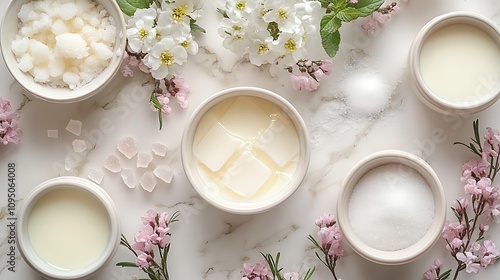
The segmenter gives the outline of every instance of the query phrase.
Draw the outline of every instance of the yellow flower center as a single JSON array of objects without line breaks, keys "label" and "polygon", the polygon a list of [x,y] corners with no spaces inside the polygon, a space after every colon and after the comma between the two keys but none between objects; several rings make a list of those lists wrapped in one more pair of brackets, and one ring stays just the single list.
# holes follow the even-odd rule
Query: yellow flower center
[{"label": "yellow flower center", "polygon": [[243,1],[238,1],[235,6],[236,8],[236,9],[240,10],[244,10],[246,7],[246,3]]},{"label": "yellow flower center", "polygon": [[185,48],[189,47],[190,43],[190,42],[186,40],[184,41],[180,44],[180,45]]},{"label": "yellow flower center", "polygon": [[268,53],[269,51],[269,49],[267,45],[265,44],[260,44],[258,50],[258,54],[262,55]]},{"label": "yellow flower center", "polygon": [[277,16],[281,19],[286,20],[288,19],[288,15],[287,11],[283,9],[279,9],[277,12]]},{"label": "yellow flower center", "polygon": [[289,51],[289,52],[293,52],[297,50],[297,44],[294,40],[290,38],[291,39],[288,39],[286,43],[284,45],[285,49]]},{"label": "yellow flower center", "polygon": [[166,50],[160,56],[160,61],[162,65],[171,66],[173,65],[175,61],[174,57],[171,53],[170,51]]},{"label": "yellow flower center", "polygon": [[177,22],[183,21],[185,16],[188,14],[188,7],[186,3],[185,5],[181,5],[172,10],[172,19]]},{"label": "yellow flower center", "polygon": [[241,26],[236,25],[232,26],[232,28],[233,30],[238,31],[242,30]]},{"label": "yellow flower center", "polygon": [[145,39],[149,34],[147,30],[143,29],[140,29],[138,33],[139,33],[139,37],[141,41]]}]

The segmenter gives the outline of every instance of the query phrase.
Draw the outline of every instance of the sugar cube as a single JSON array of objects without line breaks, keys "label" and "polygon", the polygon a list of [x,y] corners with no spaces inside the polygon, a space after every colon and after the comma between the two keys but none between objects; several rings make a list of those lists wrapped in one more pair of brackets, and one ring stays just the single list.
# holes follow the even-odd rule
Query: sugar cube
[{"label": "sugar cube", "polygon": [[249,152],[244,152],[232,163],[230,167],[223,176],[224,183],[233,191],[237,194],[248,198],[253,196],[262,186],[266,182],[272,173],[269,168],[265,166],[262,162]]},{"label": "sugar cube", "polygon": [[241,146],[241,144],[229,134],[230,133],[218,123],[215,123],[198,144],[193,151],[196,158],[198,160],[205,165],[211,170],[215,172],[221,169],[222,167],[228,160]]}]

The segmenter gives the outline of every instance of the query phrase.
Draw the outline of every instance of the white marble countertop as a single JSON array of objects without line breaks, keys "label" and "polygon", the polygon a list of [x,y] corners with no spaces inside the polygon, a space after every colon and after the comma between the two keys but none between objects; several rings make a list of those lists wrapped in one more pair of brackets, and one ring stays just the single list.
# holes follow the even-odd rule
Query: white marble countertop
[{"label": "white marble countertop", "polygon": [[[324,78],[318,92],[296,92],[291,87],[288,74],[284,71],[276,77],[271,77],[266,69],[260,69],[237,57],[222,47],[222,41],[216,33],[219,16],[215,11],[213,0],[205,0],[204,14],[198,23],[207,30],[207,34],[199,38],[200,52],[188,62],[183,76],[192,87],[188,108],[183,110],[174,105],[172,114],[164,119],[163,130],[158,130],[157,115],[150,110],[148,102],[151,87],[146,76],[139,74],[126,79],[118,75],[103,92],[88,100],[75,104],[52,104],[28,97],[10,75],[2,61],[0,65],[0,96],[11,101],[21,114],[21,127],[24,133],[20,145],[0,146],[0,180],[6,181],[7,163],[15,162],[17,166],[17,186],[18,208],[28,192],[42,181],[65,174],[87,178],[89,170],[96,169],[106,173],[101,185],[112,197],[120,213],[123,232],[130,240],[140,227],[140,216],[151,208],[172,213],[179,209],[182,219],[172,227],[172,247],[169,259],[171,279],[241,279],[240,271],[244,262],[255,263],[261,258],[259,251],[274,254],[281,252],[281,263],[285,270],[304,271],[315,264],[317,269],[312,279],[331,279],[329,272],[316,258],[307,236],[316,234],[315,220],[321,213],[335,213],[337,193],[344,176],[357,161],[374,152],[386,149],[398,149],[412,152],[422,157],[435,169],[444,185],[448,203],[464,194],[460,181],[461,165],[473,155],[452,143],[456,141],[468,141],[472,131],[472,122],[479,118],[482,130],[487,126],[500,128],[500,102],[479,114],[447,117],[433,111],[422,104],[412,92],[407,77],[407,52],[414,37],[422,26],[433,17],[450,11],[463,10],[479,12],[500,24],[500,3],[496,0],[414,0],[407,4],[374,36],[365,35],[357,22],[343,25],[341,50],[335,58],[332,76]],[[202,101],[218,91],[235,86],[255,86],[272,90],[289,100],[302,115],[309,129],[312,143],[311,164],[304,183],[289,199],[266,213],[248,216],[228,214],[208,205],[192,189],[183,172],[179,157],[182,130],[189,116]],[[138,187],[130,189],[123,184],[119,175],[103,169],[103,160],[112,153],[118,155],[115,144],[126,135],[137,139],[141,151],[150,151],[152,143],[158,142],[169,146],[168,157],[152,162],[169,164],[176,171],[172,184],[159,184],[151,194]],[[346,256],[338,266],[337,273],[342,279],[369,280],[399,279],[419,280],[435,258],[442,258],[446,267],[455,268],[455,264],[445,249],[445,241],[441,240],[422,257],[410,264],[388,267],[371,263],[361,258],[344,244]],[[340,89],[347,78],[361,68],[373,69],[388,84],[394,87],[389,103],[379,112],[360,112],[341,97]],[[26,265],[17,252],[16,272],[7,270],[6,189],[2,183],[0,198],[0,280],[41,279]],[[131,253],[121,247],[113,260],[95,279],[130,279],[141,271],[130,268],[114,267],[117,261],[133,261]],[[77,137],[93,144],[90,150],[79,155],[78,165],[62,173],[52,167],[64,165],[67,156],[75,156],[71,144]],[[460,279],[495,279],[500,275],[500,265],[496,264],[476,275],[461,274]],[[70,119],[82,121],[84,134],[78,137],[64,130]],[[327,58],[317,39],[309,49],[312,58]],[[493,240],[500,241],[500,226],[494,224],[488,233]],[[59,138],[47,138],[47,130],[59,130]],[[0,11],[4,11],[9,1],[0,1]],[[108,123],[106,131],[100,128],[103,121]],[[136,166],[132,159],[128,164]],[[453,218],[450,210],[447,217]]]}]

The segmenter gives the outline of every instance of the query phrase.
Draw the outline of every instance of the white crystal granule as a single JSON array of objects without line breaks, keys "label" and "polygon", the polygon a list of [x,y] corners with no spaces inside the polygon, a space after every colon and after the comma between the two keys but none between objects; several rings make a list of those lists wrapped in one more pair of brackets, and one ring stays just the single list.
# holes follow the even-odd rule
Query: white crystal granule
[{"label": "white crystal granule", "polygon": [[117,173],[121,171],[122,170],[121,163],[119,159],[116,155],[111,155],[107,157],[104,162],[104,167],[108,170],[114,173]]},{"label": "white crystal granule", "polygon": [[73,150],[74,152],[79,153],[83,152],[83,151],[87,150],[87,145],[85,141],[86,140],[76,139],[72,142]]},{"label": "white crystal granule", "polygon": [[135,177],[134,172],[132,169],[128,168],[124,168],[121,172],[121,176],[122,180],[126,186],[130,188],[134,188],[136,184],[136,180]]},{"label": "white crystal granule", "polygon": [[117,144],[117,148],[123,155],[129,159],[130,159],[135,156],[138,152],[138,147],[137,143],[134,138],[130,137],[123,137]]},{"label": "white crystal granule", "polygon": [[165,166],[157,166],[154,170],[153,172],[156,177],[166,183],[171,183],[172,180],[174,175],[174,171],[169,167]]},{"label": "white crystal granule", "polygon": [[153,159],[153,157],[151,154],[147,153],[141,153],[143,152],[139,153],[138,152],[137,161],[137,167],[142,168],[147,168]]},{"label": "white crystal granule", "polygon": [[17,60],[19,69],[32,75],[35,81],[53,86],[66,86],[72,89],[78,88],[88,83],[107,67],[113,55],[113,50],[117,31],[114,20],[102,6],[90,0],[61,1],[57,0],[38,0],[23,4],[17,15],[20,21],[18,32],[11,44],[11,48]]},{"label": "white crystal granule", "polygon": [[152,172],[148,171],[142,175],[142,176],[140,180],[140,184],[144,190],[149,191],[147,192],[152,192],[156,186],[157,182],[157,181],[154,174]]},{"label": "white crystal granule", "polygon": [[82,131],[82,122],[78,120],[75,120],[71,119],[68,123],[66,127],[66,130],[73,134],[77,136],[80,136]]},{"label": "white crystal granule", "polygon": [[94,169],[90,169],[88,173],[88,178],[92,181],[98,184],[100,184],[102,181],[104,177],[104,173],[98,170]]}]

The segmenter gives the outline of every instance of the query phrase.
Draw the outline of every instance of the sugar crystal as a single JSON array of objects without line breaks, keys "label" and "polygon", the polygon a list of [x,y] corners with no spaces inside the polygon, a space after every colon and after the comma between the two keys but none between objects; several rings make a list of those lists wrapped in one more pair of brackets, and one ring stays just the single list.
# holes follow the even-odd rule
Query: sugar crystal
[{"label": "sugar crystal", "polygon": [[73,134],[77,136],[79,136],[81,135],[82,127],[82,122],[78,120],[75,120],[71,119],[68,123],[66,127],[66,130]]},{"label": "sugar crystal", "polygon": [[123,137],[117,144],[117,148],[123,155],[129,159],[130,159],[135,156],[138,152],[138,146],[136,140],[131,137]]},{"label": "sugar crystal", "polygon": [[109,155],[104,162],[104,167],[110,171],[114,173],[117,173],[121,171],[122,169],[120,161],[118,157],[114,155]]},{"label": "sugar crystal", "polygon": [[134,172],[132,169],[128,168],[124,168],[121,172],[121,176],[122,180],[127,187],[131,188],[135,188],[136,182]]},{"label": "sugar crystal", "polygon": [[171,183],[172,179],[173,179],[174,173],[172,169],[166,166],[159,166],[155,168],[153,172],[155,176],[159,179],[160,179],[166,183]]},{"label": "sugar crystal", "polygon": [[364,243],[373,248],[385,251],[401,250],[410,246],[422,238],[432,223],[434,212],[434,200],[432,192],[425,179],[412,168],[401,164],[391,163],[374,168],[361,177],[354,189],[348,205],[348,211],[349,219],[355,233]]},{"label": "sugar crystal", "polygon": [[58,138],[58,130],[47,130],[47,137],[50,138]]},{"label": "sugar crystal", "polygon": [[153,158],[154,157],[150,154],[148,153],[144,153],[140,152],[142,153],[138,153],[137,162],[137,167],[143,168],[147,168],[151,162]]},{"label": "sugar crystal", "polygon": [[88,174],[88,178],[92,181],[98,184],[100,184],[102,181],[104,177],[104,173],[98,170],[94,169],[90,169]]},{"label": "sugar crystal", "polygon": [[166,155],[168,149],[167,146],[160,143],[153,143],[152,146],[152,152],[156,155],[163,157]]},{"label": "sugar crystal", "polygon": [[86,150],[87,148],[87,146],[85,140],[77,139],[72,142],[73,150],[74,152],[79,153],[80,153]]},{"label": "sugar crystal", "polygon": [[157,182],[157,181],[154,174],[151,172],[149,171],[144,173],[140,180],[140,183],[143,189],[149,192],[152,192],[156,186]]}]

